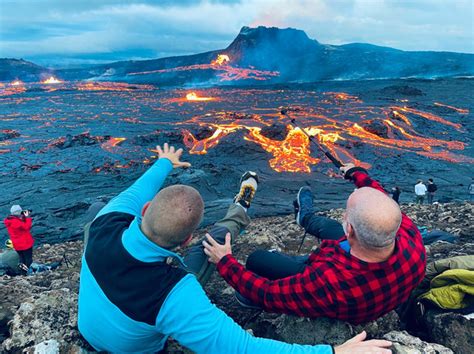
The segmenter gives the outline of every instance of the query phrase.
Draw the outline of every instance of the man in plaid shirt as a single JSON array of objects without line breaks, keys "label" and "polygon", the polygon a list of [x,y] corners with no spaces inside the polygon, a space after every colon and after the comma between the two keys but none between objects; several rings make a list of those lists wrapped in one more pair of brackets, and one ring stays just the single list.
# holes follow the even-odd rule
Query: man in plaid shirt
[{"label": "man in plaid shirt", "polygon": [[[406,215],[401,213],[397,203],[392,200],[378,182],[371,179],[363,168],[348,164],[340,168],[345,178],[353,181],[357,188],[348,199],[343,225],[329,219],[314,215],[312,204],[312,194],[308,187],[303,187],[298,193],[296,222],[310,233],[323,240],[319,248],[304,259],[291,259],[287,256],[267,251],[258,251],[247,260],[247,268],[253,268],[253,272],[241,265],[231,254],[230,236],[222,246],[208,235],[203,244],[210,261],[217,264],[217,268],[222,277],[246,300],[269,312],[292,314],[304,317],[331,317],[357,324],[373,320],[391,311],[408,299],[411,292],[421,281],[425,275],[426,255],[421,236],[416,226]],[[252,257],[253,267],[248,266]]]}]

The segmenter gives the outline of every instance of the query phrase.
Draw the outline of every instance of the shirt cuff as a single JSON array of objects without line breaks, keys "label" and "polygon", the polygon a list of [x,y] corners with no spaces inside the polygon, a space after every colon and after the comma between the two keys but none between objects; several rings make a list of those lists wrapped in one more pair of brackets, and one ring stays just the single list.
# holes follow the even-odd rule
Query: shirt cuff
[{"label": "shirt cuff", "polygon": [[220,275],[223,276],[227,271],[230,266],[235,262],[237,262],[235,258],[230,254],[225,255],[227,256],[222,257],[220,261],[217,264],[217,269]]}]

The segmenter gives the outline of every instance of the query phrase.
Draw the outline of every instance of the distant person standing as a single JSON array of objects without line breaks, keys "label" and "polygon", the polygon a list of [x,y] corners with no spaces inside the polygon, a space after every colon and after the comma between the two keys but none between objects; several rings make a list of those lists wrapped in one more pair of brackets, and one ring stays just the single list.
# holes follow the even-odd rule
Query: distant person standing
[{"label": "distant person standing", "polygon": [[10,210],[11,215],[4,219],[4,223],[6,227],[14,248],[19,255],[20,263],[18,266],[23,273],[26,274],[32,262],[33,246],[34,240],[31,234],[32,220],[29,210],[24,210],[18,205],[13,205]]},{"label": "distant person standing", "polygon": [[419,204],[423,204],[424,198],[426,194],[427,190],[427,188],[425,184],[424,184],[422,180],[418,180],[416,185],[415,186],[416,202]]},{"label": "distant person standing", "polygon": [[468,190],[470,197],[470,201],[474,201],[474,178],[473,178],[471,183],[468,188]]},{"label": "distant person standing", "polygon": [[434,182],[432,178],[431,177],[428,181],[427,189],[428,195],[428,203],[431,204],[433,203],[434,196],[436,191],[437,191],[437,186]]},{"label": "distant person standing", "polygon": [[399,205],[399,199],[401,192],[400,188],[397,186],[392,188],[392,194],[391,192],[393,200],[396,201]]}]

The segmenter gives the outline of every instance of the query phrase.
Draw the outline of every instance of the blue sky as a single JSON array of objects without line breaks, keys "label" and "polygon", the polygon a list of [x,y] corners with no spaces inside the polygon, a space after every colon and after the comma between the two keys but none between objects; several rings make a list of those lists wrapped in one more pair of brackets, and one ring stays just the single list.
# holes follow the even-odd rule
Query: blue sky
[{"label": "blue sky", "polygon": [[409,50],[423,50],[452,51],[474,53],[474,0],[247,0],[210,1],[187,0],[126,1],[112,0],[0,0],[0,57],[24,58],[41,64],[68,65],[108,62],[116,60],[145,59],[195,53],[224,48],[231,42],[243,25],[256,26],[260,25],[298,28],[303,30],[311,37],[323,43],[336,44],[363,42]]}]

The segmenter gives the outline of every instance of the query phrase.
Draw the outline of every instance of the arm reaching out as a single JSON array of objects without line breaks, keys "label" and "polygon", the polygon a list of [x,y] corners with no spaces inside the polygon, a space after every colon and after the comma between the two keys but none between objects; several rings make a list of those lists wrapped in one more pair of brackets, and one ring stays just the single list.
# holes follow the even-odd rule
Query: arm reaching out
[{"label": "arm reaching out", "polygon": [[108,213],[115,212],[120,212],[127,213],[132,215],[139,216],[145,203],[149,201],[154,197],[161,187],[165,179],[172,169],[181,167],[186,168],[191,166],[191,163],[180,161],[183,149],[174,150],[176,148],[165,143],[163,147],[157,146],[155,151],[157,152],[159,157],[158,161],[131,186],[110,201],[98,214],[96,218]]}]

